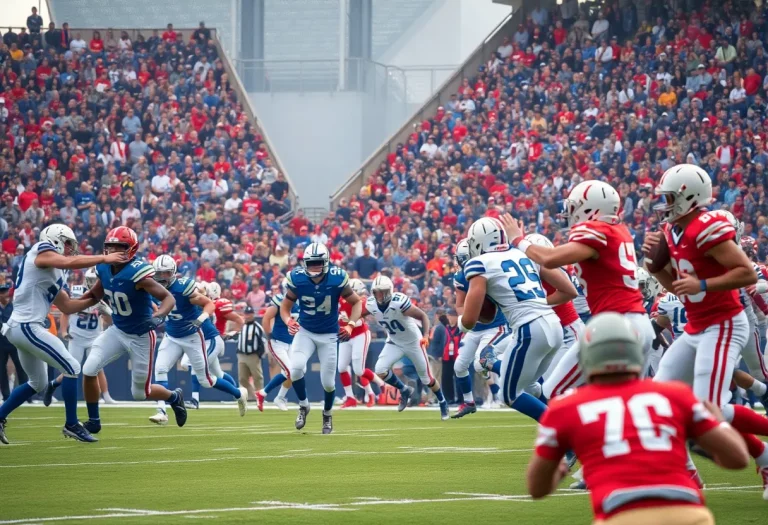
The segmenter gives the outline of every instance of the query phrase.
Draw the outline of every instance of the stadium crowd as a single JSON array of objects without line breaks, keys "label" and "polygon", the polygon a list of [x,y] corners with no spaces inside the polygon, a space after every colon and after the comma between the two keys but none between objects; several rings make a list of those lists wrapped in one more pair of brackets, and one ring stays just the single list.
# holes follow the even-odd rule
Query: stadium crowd
[{"label": "stadium crowd", "polygon": [[765,9],[748,2],[700,0],[605,2],[599,11],[569,0],[551,12],[537,7],[500,45],[493,56],[371,174],[359,194],[346,199],[320,223],[312,224],[300,211],[292,212],[288,182],[273,165],[260,136],[244,114],[204,23],[185,39],[170,23],[165,31],[149,31],[147,36],[113,32],[72,33],[66,24],[40,32],[42,21],[33,19],[20,31],[8,30],[0,43],[0,271],[10,280],[26,248],[34,243],[41,226],[61,220],[75,229],[85,254],[100,249],[106,229],[118,223],[135,228],[142,242],[141,253],[150,260],[165,252],[175,256],[181,273],[204,281],[219,280],[227,298],[260,311],[309,241],[327,242],[332,260],[366,280],[388,270],[397,287],[433,314],[452,305],[452,246],[475,218],[511,211],[556,243],[562,239],[560,212],[570,187],[585,179],[598,178],[616,185],[624,201],[623,212],[639,251],[646,231],[658,222],[651,205],[654,186],[666,168],[685,161],[703,165],[712,178],[718,202],[746,223],[746,234],[756,238],[760,259],[768,257],[766,117],[768,113]]}]

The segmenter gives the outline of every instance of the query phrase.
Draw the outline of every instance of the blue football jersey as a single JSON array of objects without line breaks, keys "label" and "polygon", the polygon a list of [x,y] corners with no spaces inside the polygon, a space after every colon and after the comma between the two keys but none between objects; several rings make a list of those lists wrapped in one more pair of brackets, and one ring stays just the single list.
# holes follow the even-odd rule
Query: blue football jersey
[{"label": "blue football jersey", "polygon": [[313,282],[303,267],[294,268],[287,277],[287,287],[298,298],[299,308],[299,323],[305,329],[311,332],[321,334],[338,332],[338,305],[342,290],[348,285],[348,274],[342,269],[330,264],[329,270],[318,284]]},{"label": "blue football jersey", "polygon": [[104,289],[104,300],[112,310],[112,316],[113,324],[119,329],[126,333],[134,335],[142,335],[151,331],[154,326],[151,319],[153,315],[152,297],[148,292],[136,288],[136,284],[143,279],[152,277],[155,272],[151,264],[139,259],[134,259],[115,274],[112,273],[112,266],[108,264],[100,264],[96,266],[96,271]]},{"label": "blue football jersey", "polygon": [[186,337],[194,334],[198,332],[198,328],[192,324],[202,313],[203,309],[199,306],[192,303],[190,299],[196,290],[196,282],[192,279],[185,277],[176,280],[168,287],[168,291],[172,294],[176,301],[175,305],[171,312],[169,313],[165,323],[165,327],[167,335],[178,338]]},{"label": "blue football jersey", "polygon": [[[502,312],[501,308],[497,308],[496,315],[492,322],[485,324],[478,322],[472,330],[474,332],[481,331],[502,326],[507,324],[507,322],[503,312]],[[469,284],[464,274],[463,270],[460,270],[454,274],[454,288],[462,291],[466,293],[469,288]]]},{"label": "blue football jersey", "polygon": [[[270,307],[275,306],[279,312],[275,317],[271,333],[272,339],[283,342],[287,344],[291,344],[293,340],[293,336],[288,331],[287,325],[283,321],[279,313],[280,308],[283,298],[283,294],[277,294],[272,297]],[[292,317],[297,318],[299,313],[299,307],[298,303],[294,303],[291,312]]]},{"label": "blue football jersey", "polygon": [[207,341],[215,338],[221,335],[219,331],[215,326],[213,321],[210,317],[202,324],[201,329],[203,331],[204,339]]}]

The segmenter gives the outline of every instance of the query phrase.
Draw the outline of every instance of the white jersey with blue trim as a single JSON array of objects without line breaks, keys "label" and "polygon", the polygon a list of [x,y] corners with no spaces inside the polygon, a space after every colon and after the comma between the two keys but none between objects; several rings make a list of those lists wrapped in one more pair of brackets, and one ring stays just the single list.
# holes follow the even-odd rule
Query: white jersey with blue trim
[{"label": "white jersey with blue trim", "polygon": [[20,323],[40,323],[44,322],[57,295],[64,285],[66,272],[55,268],[38,268],[34,262],[39,254],[49,251],[56,251],[55,247],[47,242],[37,242],[22,259],[16,279],[13,301],[14,309],[10,319]]},{"label": "white jersey with blue trim", "polygon": [[399,346],[418,345],[423,334],[416,320],[404,314],[412,305],[410,298],[401,293],[395,293],[384,310],[380,309],[375,297],[369,296],[365,302],[365,309],[387,333],[387,342],[391,342]]},{"label": "white jersey with blue trim", "polygon": [[480,255],[467,262],[464,267],[464,273],[468,281],[479,276],[485,277],[487,281],[486,295],[501,308],[512,329],[554,312],[546,301],[546,295],[540,279],[538,266],[525,256],[525,253],[513,247],[505,251],[491,252]]},{"label": "white jersey with blue trim", "polygon": [[[76,314],[70,315],[68,332],[73,339],[77,341],[92,341],[102,333],[102,321],[97,306],[94,305]],[[80,298],[88,289],[82,285],[73,285],[70,290],[70,296],[75,299]]]},{"label": "white jersey with blue trim", "polygon": [[687,323],[685,307],[677,296],[669,292],[660,299],[657,306],[658,314],[666,317],[670,320],[672,327],[672,332],[675,337],[681,336]]}]

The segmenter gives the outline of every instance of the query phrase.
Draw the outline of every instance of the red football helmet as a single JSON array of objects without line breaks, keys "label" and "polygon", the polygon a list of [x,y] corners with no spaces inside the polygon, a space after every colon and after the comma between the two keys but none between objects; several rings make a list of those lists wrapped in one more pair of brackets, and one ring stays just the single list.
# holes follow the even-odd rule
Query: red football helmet
[{"label": "red football helmet", "polygon": [[124,246],[127,256],[131,259],[136,255],[139,245],[138,239],[136,233],[131,229],[125,226],[120,226],[109,231],[104,242],[105,253],[108,245],[115,245]]}]

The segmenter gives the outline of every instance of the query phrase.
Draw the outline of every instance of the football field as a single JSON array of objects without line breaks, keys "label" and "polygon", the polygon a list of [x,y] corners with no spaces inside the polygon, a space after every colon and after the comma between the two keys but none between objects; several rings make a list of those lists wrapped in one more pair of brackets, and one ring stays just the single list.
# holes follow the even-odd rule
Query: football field
[{"label": "football field", "polygon": [[[535,427],[530,419],[508,410],[482,411],[460,420],[440,421],[437,409],[409,409],[399,414],[393,409],[335,410],[333,435],[320,435],[321,409],[314,405],[304,432],[294,430],[295,410],[259,412],[253,408],[241,419],[235,406],[217,404],[190,411],[186,427],[158,427],[147,422],[153,407],[106,406],[102,412],[103,429],[98,444],[89,445],[63,439],[60,432],[64,416],[62,407],[25,407],[14,412],[6,431],[13,445],[0,448],[0,524],[99,523],[125,524],[188,523],[195,518],[231,522],[290,523],[452,523],[587,524],[591,518],[587,494],[564,489],[546,500],[535,502],[526,497],[524,474],[534,441]],[[760,480],[752,467],[742,472],[724,472],[699,459],[708,499],[719,524],[765,524],[768,519],[768,502],[762,500]]]}]

